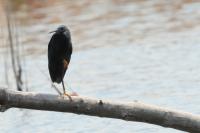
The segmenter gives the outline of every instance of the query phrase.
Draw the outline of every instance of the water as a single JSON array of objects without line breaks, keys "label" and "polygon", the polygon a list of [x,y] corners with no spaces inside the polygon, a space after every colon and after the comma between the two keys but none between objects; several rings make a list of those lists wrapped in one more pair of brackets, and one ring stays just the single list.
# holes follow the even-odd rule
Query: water
[{"label": "water", "polygon": [[[75,48],[69,68],[65,77],[65,83],[75,91],[81,95],[106,99],[129,101],[138,100],[143,102],[186,111],[191,112],[196,114],[200,114],[199,97],[200,93],[199,89],[200,83],[200,40],[199,35],[200,28],[198,24],[199,20],[199,10],[197,7],[200,3],[185,3],[180,1],[171,6],[171,1],[165,3],[156,1],[131,2],[119,3],[111,1],[104,3],[99,1],[88,4],[88,8],[84,8],[84,4],[80,2],[74,3],[74,8],[70,8],[69,2],[62,4],[58,4],[54,7],[38,10],[41,12],[52,9],[57,9],[56,12],[49,12],[50,15],[45,18],[41,24],[37,23],[33,26],[23,29],[24,38],[22,39],[26,44],[25,48],[27,52],[25,52],[27,61],[25,67],[28,77],[30,90],[35,92],[56,93],[51,87],[47,77],[48,73],[47,68],[47,44],[51,35],[45,34],[60,23],[48,23],[49,19],[54,17],[55,14],[67,9],[70,10],[63,16],[71,16],[66,19],[64,18],[60,21],[68,23],[72,32],[73,43]],[[53,132],[60,133],[64,132],[79,133],[86,133],[90,132],[101,133],[110,133],[114,132],[125,133],[139,132],[140,133],[160,132],[165,133],[176,133],[183,132],[173,129],[165,128],[149,124],[119,120],[114,119],[93,117],[68,113],[60,113],[54,112],[14,109],[10,109],[0,115],[0,132],[25,132]],[[80,7],[80,12],[73,9],[77,6]],[[39,35],[34,39],[36,33]],[[1,73],[3,73],[3,68],[1,68]],[[4,83],[3,76],[1,82]]]}]

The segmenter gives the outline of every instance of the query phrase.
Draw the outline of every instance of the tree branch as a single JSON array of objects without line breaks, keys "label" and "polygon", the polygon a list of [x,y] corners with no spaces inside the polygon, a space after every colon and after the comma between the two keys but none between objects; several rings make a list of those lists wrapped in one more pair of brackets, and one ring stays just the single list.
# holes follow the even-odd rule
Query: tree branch
[{"label": "tree branch", "polygon": [[78,114],[82,114],[103,117],[114,118],[121,119],[129,121],[135,121],[149,123],[159,125],[164,127],[168,127],[190,132],[200,132],[200,116],[191,114],[186,112],[178,111],[174,110],[146,104],[136,101],[127,103],[119,102],[107,101],[84,97],[74,96],[71,102],[66,96],[65,98],[57,95],[28,92],[22,92],[3,89],[0,89],[0,105],[11,107],[30,109],[43,110],[63,112],[69,112]]}]

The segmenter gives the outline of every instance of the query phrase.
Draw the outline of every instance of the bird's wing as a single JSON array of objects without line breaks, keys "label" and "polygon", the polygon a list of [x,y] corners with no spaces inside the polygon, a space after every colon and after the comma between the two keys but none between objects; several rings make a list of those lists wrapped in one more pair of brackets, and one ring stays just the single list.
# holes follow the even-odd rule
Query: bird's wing
[{"label": "bird's wing", "polygon": [[66,51],[63,57],[65,58],[63,58],[64,68],[67,68],[69,64],[71,59],[72,49],[72,45],[71,41],[66,43],[68,43],[67,46],[69,47],[66,47]]},{"label": "bird's wing", "polygon": [[65,74],[67,69],[68,69],[68,66],[70,62],[71,58],[72,51],[72,47],[71,42],[67,42],[71,44],[68,44],[68,48],[67,46],[66,51],[63,57],[65,58],[62,59],[63,65],[63,70],[62,68],[63,72],[63,78]]}]

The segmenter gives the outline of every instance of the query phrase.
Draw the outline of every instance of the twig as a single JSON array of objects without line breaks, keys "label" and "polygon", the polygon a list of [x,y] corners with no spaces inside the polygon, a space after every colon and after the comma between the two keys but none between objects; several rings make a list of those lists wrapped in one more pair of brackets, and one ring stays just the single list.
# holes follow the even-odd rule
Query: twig
[{"label": "twig", "polygon": [[12,28],[10,14],[11,14],[10,11],[10,7],[9,9],[10,3],[10,1],[7,1],[7,4],[5,4],[5,10],[7,22],[8,35],[10,44],[10,46],[9,44],[10,48],[11,59],[13,71],[16,81],[17,86],[17,90],[22,91],[22,87],[21,72],[22,72],[21,68],[16,68],[18,67],[17,65],[15,52],[14,47],[13,36],[12,32]]}]

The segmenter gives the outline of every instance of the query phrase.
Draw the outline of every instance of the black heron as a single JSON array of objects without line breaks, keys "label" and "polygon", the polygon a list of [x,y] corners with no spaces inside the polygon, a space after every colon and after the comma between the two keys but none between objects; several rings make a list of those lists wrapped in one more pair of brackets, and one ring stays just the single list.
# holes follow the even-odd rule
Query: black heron
[{"label": "black heron", "polygon": [[48,45],[48,64],[49,72],[51,79],[53,83],[55,82],[59,84],[60,83],[62,83],[63,91],[64,95],[68,95],[66,96],[70,97],[70,95],[66,93],[64,84],[63,79],[67,69],[70,62],[72,51],[72,45],[70,32],[68,28],[66,26],[62,25],[61,25],[54,31],[53,31],[49,33],[54,33]]}]

